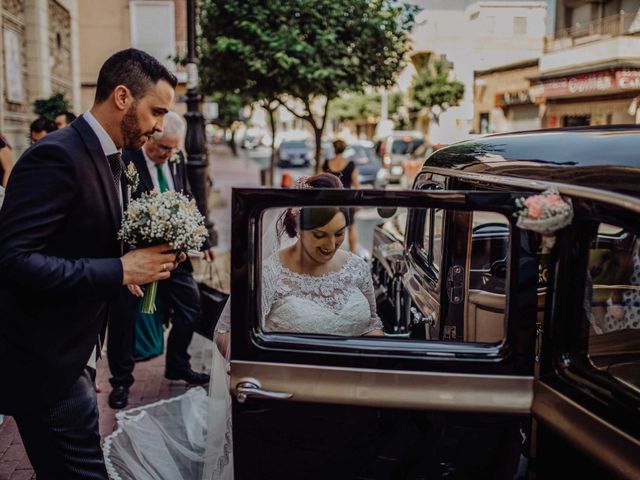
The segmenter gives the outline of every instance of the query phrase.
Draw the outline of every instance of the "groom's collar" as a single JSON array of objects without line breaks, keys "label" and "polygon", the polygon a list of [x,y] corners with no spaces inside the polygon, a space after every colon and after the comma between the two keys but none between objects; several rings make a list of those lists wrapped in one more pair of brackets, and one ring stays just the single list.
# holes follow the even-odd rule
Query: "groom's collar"
[{"label": "groom's collar", "polygon": [[109,135],[104,128],[90,111],[86,111],[82,116],[93,131],[97,136],[105,156],[108,156],[119,152],[115,144]]}]

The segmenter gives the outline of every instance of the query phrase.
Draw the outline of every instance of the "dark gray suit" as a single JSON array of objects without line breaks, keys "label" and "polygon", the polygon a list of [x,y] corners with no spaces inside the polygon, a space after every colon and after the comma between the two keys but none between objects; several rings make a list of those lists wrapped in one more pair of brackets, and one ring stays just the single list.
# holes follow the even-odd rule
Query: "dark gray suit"
[{"label": "dark gray suit", "polygon": [[0,411],[14,415],[29,457],[40,479],[106,478],[99,441],[97,404],[91,374],[86,365],[100,335],[104,330],[110,301],[121,288],[123,273],[120,258],[122,247],[116,236],[121,220],[121,208],[110,168],[97,137],[86,121],[81,116],[68,127],[50,134],[36,143],[23,154],[11,175],[0,217]]},{"label": "dark gray suit", "polygon": [[[190,261],[186,260],[173,270],[170,279],[159,282],[159,294],[162,305],[172,310],[171,320],[172,326],[167,342],[166,353],[166,371],[176,373],[190,369],[189,357],[187,350],[200,317],[200,301],[199,292],[192,275],[193,269]],[[138,300],[124,288],[116,307],[112,311],[112,316],[109,323],[108,348],[108,360],[112,377],[110,381],[113,387],[120,386],[128,387],[133,383],[135,330],[135,316]],[[126,165],[133,164],[138,172],[140,179],[138,189],[132,193],[132,199],[138,198],[142,193],[151,191],[154,187],[153,182],[142,151],[125,150],[122,155]],[[185,157],[180,153],[181,162],[169,164],[175,190],[192,198],[187,176]],[[212,245],[208,239],[202,248],[208,248]]]}]

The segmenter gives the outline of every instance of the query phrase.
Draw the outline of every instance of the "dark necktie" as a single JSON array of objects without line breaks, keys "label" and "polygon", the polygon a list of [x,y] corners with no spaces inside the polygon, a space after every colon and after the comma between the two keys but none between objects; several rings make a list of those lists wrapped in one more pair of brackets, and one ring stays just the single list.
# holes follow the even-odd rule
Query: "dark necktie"
[{"label": "dark necktie", "polygon": [[121,188],[121,178],[123,171],[123,164],[122,157],[120,152],[116,152],[116,153],[106,156],[110,166],[114,184],[117,193]]}]

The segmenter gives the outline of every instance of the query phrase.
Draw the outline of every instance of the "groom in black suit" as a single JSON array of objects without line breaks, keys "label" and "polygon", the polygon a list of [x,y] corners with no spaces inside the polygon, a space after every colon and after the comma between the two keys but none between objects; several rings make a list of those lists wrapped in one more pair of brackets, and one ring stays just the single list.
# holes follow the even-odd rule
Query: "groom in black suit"
[{"label": "groom in black suit", "polygon": [[120,151],[123,147],[138,149],[156,132],[162,129],[163,118],[173,101],[176,78],[155,59],[140,50],[128,49],[115,54],[105,62],[99,73],[94,106],[66,128],[46,136],[22,155],[9,181],[4,205],[0,211],[0,412],[14,416],[27,453],[39,479],[107,479],[100,443],[97,405],[94,384],[96,358],[99,354],[110,301],[123,286],[167,279],[181,259],[168,252],[168,245],[135,250],[124,255],[117,234],[128,199]]}]

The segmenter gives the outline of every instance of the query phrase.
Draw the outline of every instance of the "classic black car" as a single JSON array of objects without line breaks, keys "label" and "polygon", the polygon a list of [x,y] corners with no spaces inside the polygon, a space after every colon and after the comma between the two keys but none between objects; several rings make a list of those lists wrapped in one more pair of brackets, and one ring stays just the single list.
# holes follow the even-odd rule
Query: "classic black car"
[{"label": "classic black car", "polygon": [[[426,161],[411,191],[267,190],[235,189],[233,206],[231,391],[236,395],[233,410],[235,478],[479,479],[640,478],[640,126],[536,131],[492,136],[452,145],[434,153]],[[262,213],[273,208],[346,205],[360,208],[357,216],[374,219],[371,270],[376,291],[377,309],[384,326],[384,337],[351,337],[266,331],[261,316],[261,263],[266,252],[261,247]],[[565,227],[547,236],[516,226],[517,200],[554,188],[573,206],[573,221]]]}]

